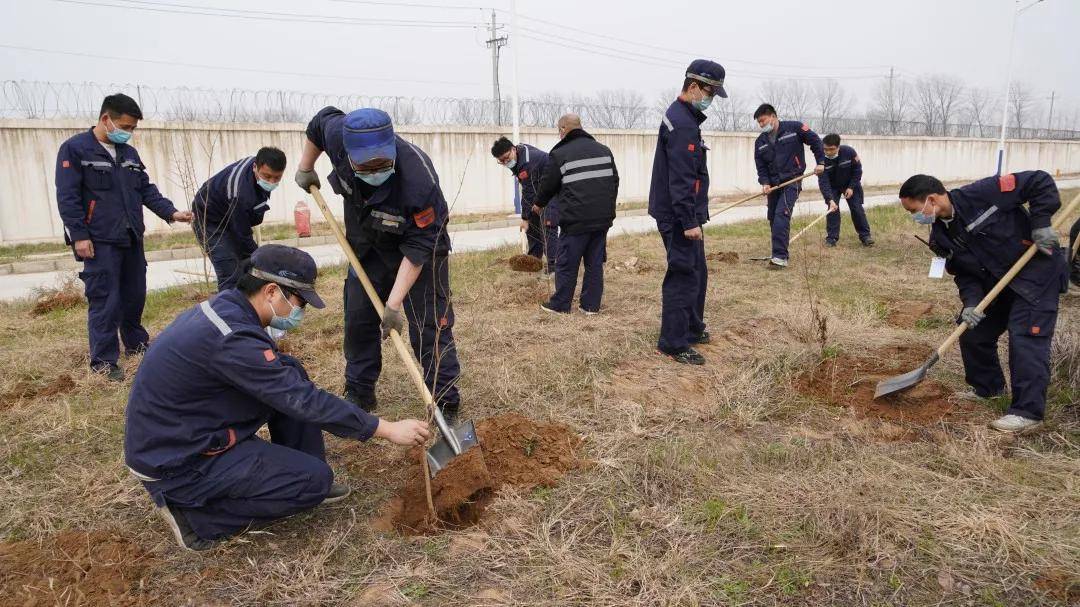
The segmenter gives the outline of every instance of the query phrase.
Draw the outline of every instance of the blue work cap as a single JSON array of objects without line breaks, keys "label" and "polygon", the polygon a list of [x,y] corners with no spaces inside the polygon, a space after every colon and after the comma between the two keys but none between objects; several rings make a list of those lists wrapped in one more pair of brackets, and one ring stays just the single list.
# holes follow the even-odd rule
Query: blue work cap
[{"label": "blue work cap", "polygon": [[720,64],[704,59],[697,59],[692,62],[686,70],[685,77],[690,78],[712,87],[716,96],[723,98],[729,97],[723,87],[725,75],[725,69]]},{"label": "blue work cap", "polygon": [[268,244],[259,247],[251,255],[252,267],[249,272],[254,277],[287,287],[297,292],[302,299],[315,308],[321,309],[326,305],[315,290],[314,284],[318,274],[317,266],[311,255],[300,249],[278,244]]},{"label": "blue work cap", "polygon": [[346,116],[343,126],[343,143],[350,159],[354,164],[359,165],[376,158],[386,158],[392,160],[396,159],[396,148],[394,131],[390,116],[384,111],[373,108],[363,108],[351,112]]}]

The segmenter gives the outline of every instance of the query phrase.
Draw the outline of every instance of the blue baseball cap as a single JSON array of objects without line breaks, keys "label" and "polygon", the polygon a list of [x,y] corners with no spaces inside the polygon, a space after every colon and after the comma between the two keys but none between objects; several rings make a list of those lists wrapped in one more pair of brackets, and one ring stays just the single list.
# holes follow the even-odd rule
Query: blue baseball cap
[{"label": "blue baseball cap", "polygon": [[277,244],[269,244],[258,247],[251,256],[252,266],[249,272],[254,277],[286,287],[297,293],[304,301],[318,309],[324,308],[325,304],[315,290],[314,285],[318,273],[316,264],[311,255],[301,249]]},{"label": "blue baseball cap", "polygon": [[688,67],[685,74],[685,78],[690,78],[712,87],[715,95],[724,98],[729,97],[723,87],[725,75],[725,69],[720,64],[704,59],[696,59]]},{"label": "blue baseball cap", "polygon": [[391,117],[384,111],[373,108],[363,108],[351,112],[346,116],[343,126],[343,143],[349,157],[354,164],[362,164],[376,158],[386,158],[392,160],[396,159],[396,142]]}]

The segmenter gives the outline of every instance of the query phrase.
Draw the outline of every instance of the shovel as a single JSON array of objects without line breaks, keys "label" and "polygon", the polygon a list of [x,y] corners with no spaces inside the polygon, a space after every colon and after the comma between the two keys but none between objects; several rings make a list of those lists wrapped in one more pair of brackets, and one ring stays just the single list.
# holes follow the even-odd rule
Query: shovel
[{"label": "shovel", "polygon": [[[465,421],[452,428],[446,422],[440,410],[435,404],[430,390],[425,383],[421,369],[413,354],[398,331],[391,330],[390,337],[399,356],[405,365],[409,375],[433,418],[440,432],[440,436],[433,446],[427,450],[426,459],[430,474],[432,478],[454,458],[479,444],[473,421]],[[339,224],[329,209],[317,186],[312,186],[309,191],[321,211],[380,318],[384,316],[384,306],[345,236]]]},{"label": "shovel", "polygon": [[[767,194],[763,192],[758,192],[726,205],[710,215],[710,220],[715,217],[724,212],[751,200]],[[797,176],[778,185],[771,189],[776,190],[800,181],[815,174],[812,171],[802,175]],[[751,257],[749,261],[761,261],[771,259],[771,256],[767,257]]]},{"label": "shovel", "polygon": [[[910,372],[883,380],[877,384],[874,399],[908,389],[924,380],[930,368],[940,360],[955,344],[968,327],[967,323],[961,322],[948,337],[921,366]],[[980,302],[975,308],[981,314],[1008,285],[1036,253],[1039,248],[1033,243]],[[1058,221],[1053,226],[1058,232],[1063,228],[1065,218],[1080,204],[1080,195],[1077,195],[1058,217]]]}]

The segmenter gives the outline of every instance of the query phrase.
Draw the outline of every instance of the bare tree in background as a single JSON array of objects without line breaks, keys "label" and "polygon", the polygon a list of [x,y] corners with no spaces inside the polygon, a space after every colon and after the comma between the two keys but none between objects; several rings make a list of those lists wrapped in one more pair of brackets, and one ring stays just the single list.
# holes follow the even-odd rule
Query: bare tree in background
[{"label": "bare tree in background", "polygon": [[597,109],[605,124],[597,126],[604,126],[605,128],[630,129],[638,128],[643,125],[646,112],[646,107],[644,97],[640,92],[629,89],[620,89],[616,90],[600,90],[593,106]]},{"label": "bare tree in background", "polygon": [[912,102],[911,87],[906,81],[896,77],[890,77],[877,85],[874,90],[870,116],[886,123],[885,134],[896,135],[900,131],[902,123],[907,120],[911,111]]},{"label": "bare tree in background", "polygon": [[850,108],[850,99],[838,81],[833,79],[816,82],[813,90],[814,106],[822,123],[816,126],[821,133],[839,130],[836,126],[837,119],[847,113]]},{"label": "bare tree in background", "polygon": [[935,75],[930,78],[930,87],[940,125],[939,133],[943,136],[949,136],[949,121],[960,107],[960,103],[964,88],[961,82],[956,79],[943,75]]},{"label": "bare tree in background", "polygon": [[565,97],[562,93],[555,91],[548,91],[536,98],[535,111],[535,124],[542,126],[554,126],[557,122],[558,118],[565,113],[566,103]]},{"label": "bare tree in background", "polygon": [[986,128],[992,125],[996,105],[992,93],[985,88],[971,87],[967,89],[963,104],[965,120],[972,127],[973,132],[967,133],[971,136],[980,137],[990,136]]},{"label": "bare tree in background", "polygon": [[813,95],[810,87],[806,81],[800,80],[791,80],[786,83],[788,109],[783,113],[791,120],[798,120],[806,122],[813,106]]},{"label": "bare tree in background", "polygon": [[1024,83],[1014,82],[1010,87],[1009,101],[1008,100],[1012,121],[1017,130],[1013,137],[1022,137],[1024,127],[1032,121],[1035,107],[1035,100],[1031,88]]},{"label": "bare tree in background", "polygon": [[929,77],[924,77],[915,82],[914,88],[915,92],[914,97],[914,106],[915,112],[919,119],[924,124],[923,135],[932,136],[935,134],[935,128],[938,118],[938,105],[933,91]]},{"label": "bare tree in background", "polygon": [[759,94],[762,103],[768,103],[777,109],[778,114],[781,113],[789,112],[788,93],[788,89],[785,82],[777,80],[769,80],[762,83]]}]

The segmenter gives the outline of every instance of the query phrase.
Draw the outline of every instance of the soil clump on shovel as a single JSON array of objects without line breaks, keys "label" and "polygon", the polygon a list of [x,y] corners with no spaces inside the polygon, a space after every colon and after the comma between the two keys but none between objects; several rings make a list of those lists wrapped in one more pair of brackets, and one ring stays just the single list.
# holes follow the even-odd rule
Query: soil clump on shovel
[{"label": "soil clump on shovel", "polygon": [[543,263],[541,259],[530,255],[523,254],[519,254],[511,257],[508,262],[511,269],[515,271],[524,272],[538,272],[543,268]]},{"label": "soil clump on shovel", "polygon": [[426,497],[423,468],[419,462],[420,452],[416,449],[410,456],[406,482],[400,494],[386,505],[373,525],[377,530],[386,531],[393,529],[409,535],[429,534],[444,529],[457,529],[474,525],[480,521],[485,509],[499,489],[508,486],[524,490],[554,486],[564,474],[582,463],[577,453],[583,439],[564,424],[536,422],[518,414],[511,413],[481,420],[476,423],[479,445],[456,457],[431,480],[432,497],[439,520],[432,521]]}]

